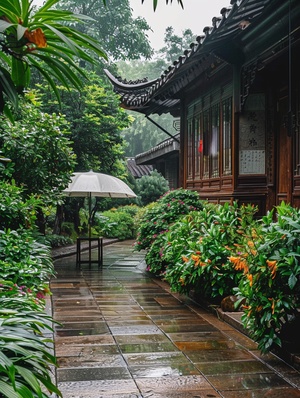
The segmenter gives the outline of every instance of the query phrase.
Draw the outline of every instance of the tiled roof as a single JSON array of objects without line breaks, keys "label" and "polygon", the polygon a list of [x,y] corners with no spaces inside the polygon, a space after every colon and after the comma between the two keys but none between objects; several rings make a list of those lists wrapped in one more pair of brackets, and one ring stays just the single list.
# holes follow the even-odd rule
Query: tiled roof
[{"label": "tiled roof", "polygon": [[131,175],[135,178],[140,178],[145,175],[149,175],[153,170],[153,169],[152,165],[137,165],[135,159],[133,158],[128,158],[127,161],[127,168]]},{"label": "tiled roof", "polygon": [[107,75],[114,86],[114,90],[121,96],[121,102],[123,107],[127,109],[131,109],[145,114],[170,112],[174,114],[178,108],[179,104],[179,94],[181,89],[189,84],[190,80],[202,73],[219,68],[225,62],[222,56],[218,57],[218,53],[222,53],[222,47],[227,46],[233,46],[233,41],[238,42],[237,38],[243,34],[250,24],[253,25],[257,19],[261,16],[265,9],[271,2],[271,0],[231,0],[231,6],[220,9],[220,17],[212,18],[212,26],[208,26],[203,29],[204,34],[196,38],[196,42],[191,44],[189,48],[157,79],[149,81],[145,79],[134,82],[129,82],[113,76],[110,72],[106,70]]},{"label": "tiled roof", "polygon": [[147,151],[136,155],[135,159],[137,164],[147,164],[151,163],[152,160],[153,162],[159,158],[164,157],[167,155],[169,155],[179,151],[180,147],[180,141],[179,143],[180,135],[181,134],[176,134],[173,138],[169,138],[161,142],[154,147]]}]

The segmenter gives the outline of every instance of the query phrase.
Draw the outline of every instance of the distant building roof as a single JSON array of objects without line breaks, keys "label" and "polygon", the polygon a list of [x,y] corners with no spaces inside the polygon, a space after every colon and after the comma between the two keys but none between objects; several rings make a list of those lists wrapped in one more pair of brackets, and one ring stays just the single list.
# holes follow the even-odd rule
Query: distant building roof
[{"label": "distant building roof", "polygon": [[180,153],[179,152],[180,146],[179,140],[180,134],[176,134],[173,138],[169,138],[161,142],[157,145],[149,150],[140,154],[136,155],[135,160],[138,165],[155,163],[156,160],[160,158],[165,157],[176,152]]},{"label": "distant building roof", "polygon": [[151,165],[137,165],[134,158],[127,158],[127,168],[130,174],[135,178],[140,178],[145,175],[149,175],[153,170],[153,166]]}]

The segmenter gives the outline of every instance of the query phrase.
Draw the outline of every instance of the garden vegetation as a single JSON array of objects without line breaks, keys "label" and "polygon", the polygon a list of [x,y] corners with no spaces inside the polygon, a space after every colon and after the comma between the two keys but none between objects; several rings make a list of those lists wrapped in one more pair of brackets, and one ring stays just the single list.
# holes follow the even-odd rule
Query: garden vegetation
[{"label": "garden vegetation", "polygon": [[236,203],[221,205],[201,202],[193,191],[177,190],[167,194],[155,203],[148,206],[141,219],[135,248],[138,250],[147,249],[146,260],[148,271],[168,282],[172,290],[184,294],[192,294],[196,297],[218,305],[225,296],[237,295],[236,307],[242,306],[242,321],[245,329],[258,344],[259,349],[264,353],[283,345],[283,331],[288,324],[299,318],[300,292],[300,210],[283,203],[260,219],[254,218],[257,210],[253,205],[240,206]]}]

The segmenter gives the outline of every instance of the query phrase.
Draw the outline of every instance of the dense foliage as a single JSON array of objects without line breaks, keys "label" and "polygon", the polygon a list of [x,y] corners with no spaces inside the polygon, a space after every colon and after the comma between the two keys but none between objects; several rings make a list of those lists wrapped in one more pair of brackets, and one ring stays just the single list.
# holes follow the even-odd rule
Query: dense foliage
[{"label": "dense foliage", "polygon": [[127,60],[145,58],[150,58],[152,54],[152,50],[147,37],[147,32],[151,29],[145,19],[141,17],[134,18],[132,9],[129,0],[108,0],[105,5],[102,1],[85,0],[64,0],[59,7],[65,10],[72,10],[73,12],[90,17],[82,23],[80,20],[76,27],[77,30],[88,34],[99,42],[110,58]]},{"label": "dense foliage", "polygon": [[172,290],[186,294],[192,293],[211,302],[218,303],[226,296],[236,294],[237,299],[236,307],[242,305],[244,312],[242,319],[243,325],[258,344],[261,351],[266,352],[283,344],[291,336],[289,324],[299,323],[300,290],[300,210],[283,203],[274,211],[259,219],[255,219],[256,208],[251,206],[238,206],[237,203],[218,205],[202,202],[202,209],[177,217],[176,221],[171,219],[167,226],[159,215],[164,210],[159,200],[144,213],[139,231],[139,239],[136,243],[137,248],[147,248],[146,260],[149,271],[164,278],[169,283]]},{"label": "dense foliage", "polygon": [[36,218],[36,208],[40,205],[40,201],[33,196],[32,196],[25,200],[23,198],[22,200],[23,192],[22,188],[16,186],[14,181],[9,182],[7,181],[1,180],[1,174],[0,177],[0,230],[9,229],[17,229],[23,226],[28,227],[26,228],[34,227]]},{"label": "dense foliage", "polygon": [[[66,87],[74,86],[79,90],[83,85],[85,73],[77,62],[78,58],[90,63],[94,63],[94,58],[90,54],[94,54],[98,57],[106,57],[98,41],[72,27],[78,21],[85,18],[70,11],[58,10],[53,10],[53,6],[60,0],[47,0],[42,7],[36,9],[29,0],[2,0],[0,6],[0,42],[1,46],[0,57],[1,62],[0,69],[0,113],[5,109],[5,94],[16,107],[18,100],[17,93],[22,93],[30,84],[30,74],[33,69],[38,70],[48,83],[59,99],[59,93],[56,87],[58,81]],[[69,25],[65,26],[67,21]]]},{"label": "dense foliage", "polygon": [[168,182],[161,174],[154,170],[148,175],[143,176],[137,180],[136,184],[138,197],[140,202],[144,206],[159,199],[159,198],[169,190],[169,186]]},{"label": "dense foliage", "polygon": [[38,195],[45,206],[56,204],[61,197],[61,193],[68,183],[69,177],[73,170],[75,165],[75,156],[72,150],[69,137],[70,133],[68,124],[63,116],[55,114],[42,113],[39,108],[30,101],[21,100],[19,110],[15,115],[15,119],[13,123],[5,116],[0,117],[1,122],[0,135],[0,145],[3,155],[12,160],[8,169],[2,171],[2,173],[10,174],[9,177],[13,178],[16,184],[23,187],[23,195],[28,197],[33,194]]},{"label": "dense foliage", "polygon": [[272,212],[262,218],[245,238],[243,246],[239,248],[238,252],[230,259],[235,268],[242,269],[244,276],[237,289],[237,294],[246,298],[246,305],[244,309],[243,322],[253,338],[259,343],[259,348],[265,352],[276,346],[282,346],[282,332],[288,323],[299,318],[300,296],[300,210],[283,203],[276,208],[276,221]]},{"label": "dense foliage", "polygon": [[97,215],[96,220],[96,224],[95,229],[98,231],[99,235],[109,238],[116,238],[121,240],[130,239],[135,239],[136,235],[134,219],[130,214],[125,211],[118,210],[111,209],[113,210],[106,211],[102,213]]},{"label": "dense foliage", "polygon": [[[51,372],[51,367],[56,365],[56,361],[49,348],[50,340],[45,337],[45,331],[51,331],[51,318],[45,314],[45,296],[49,294],[48,283],[49,279],[54,273],[51,257],[48,247],[36,241],[31,230],[21,226],[22,218],[18,230],[0,229],[0,354],[1,358],[0,373],[0,396],[9,398],[38,397],[47,397],[53,392],[61,396],[52,379]],[[24,207],[19,200],[21,212]],[[17,213],[17,205],[13,211]],[[27,219],[23,220],[27,225]]]},{"label": "dense foliage", "polygon": [[119,107],[119,102],[117,97],[112,90],[103,79],[94,73],[90,73],[88,82],[80,93],[74,89],[66,90],[62,86],[58,87],[60,91],[63,102],[61,108],[46,87],[39,86],[42,94],[42,109],[47,112],[56,113],[62,112],[68,122],[70,132],[69,139],[71,140],[73,150],[76,155],[76,165],[75,169],[79,171],[85,171],[92,170],[119,176],[125,176],[124,143],[120,132],[130,124],[131,119],[124,110]]},{"label": "dense foliage", "polygon": [[168,230],[169,226],[181,216],[187,214],[193,210],[202,209],[202,204],[199,199],[198,193],[193,191],[182,189],[178,189],[167,193],[158,200],[155,205],[149,205],[143,213],[139,221],[139,228],[137,240],[135,247],[136,250],[149,249],[153,242],[154,242],[158,235]]}]

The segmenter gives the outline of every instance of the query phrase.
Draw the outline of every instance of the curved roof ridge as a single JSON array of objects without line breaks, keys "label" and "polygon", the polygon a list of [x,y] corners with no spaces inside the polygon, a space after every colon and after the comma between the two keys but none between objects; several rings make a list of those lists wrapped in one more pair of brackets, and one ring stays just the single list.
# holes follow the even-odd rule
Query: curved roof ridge
[{"label": "curved roof ridge", "polygon": [[213,65],[211,61],[213,56],[220,60],[224,59],[214,50],[222,50],[224,43],[230,44],[237,35],[242,34],[243,30],[255,21],[262,13],[271,0],[230,0],[230,5],[220,10],[220,16],[212,18],[212,26],[205,26],[202,35],[197,36],[187,49],[156,79],[149,81],[147,79],[139,80],[136,83],[119,80],[105,70],[106,73],[114,86],[115,91],[121,95],[122,101],[122,106],[132,109],[136,106],[136,110],[144,113],[148,113],[152,111],[155,113],[159,112],[163,113],[176,106],[179,102],[177,95],[184,85],[189,83],[188,73],[195,74],[195,64],[203,73],[205,68],[209,68]]}]

